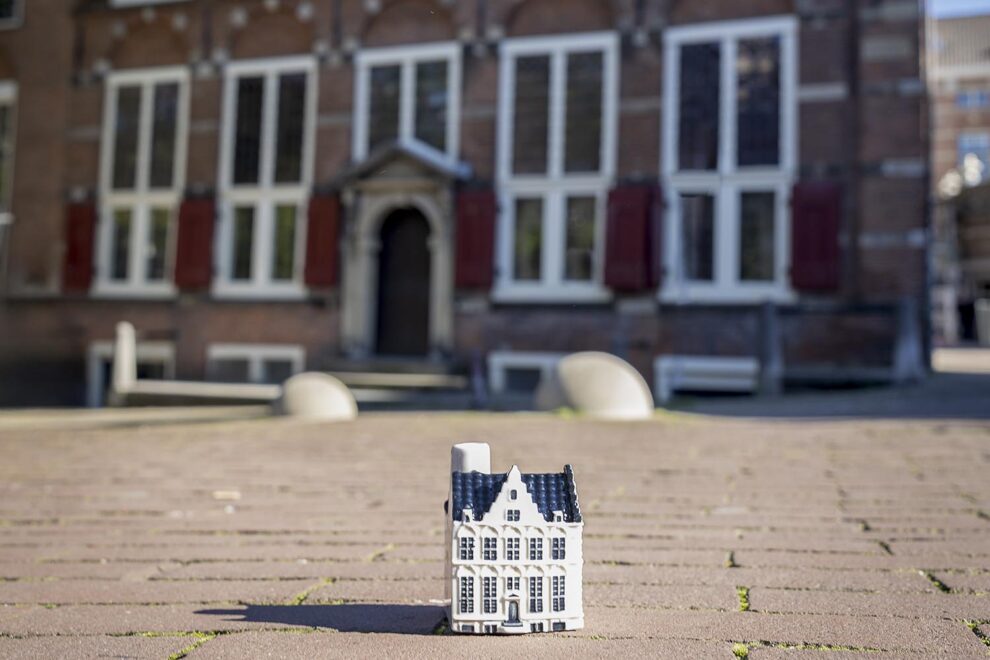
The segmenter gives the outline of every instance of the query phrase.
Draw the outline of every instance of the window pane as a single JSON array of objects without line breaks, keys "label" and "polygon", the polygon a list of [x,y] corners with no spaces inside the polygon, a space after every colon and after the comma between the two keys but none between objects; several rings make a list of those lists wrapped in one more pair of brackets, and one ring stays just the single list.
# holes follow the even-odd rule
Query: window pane
[{"label": "window pane", "polygon": [[307,76],[303,73],[283,74],[279,80],[279,93],[277,127],[277,138],[275,170],[275,183],[300,182],[302,175],[302,164],[304,129],[306,110]]},{"label": "window pane", "polygon": [[233,173],[233,182],[239,185],[259,182],[263,99],[264,93],[264,77],[245,77],[238,80]]},{"label": "window pane", "polygon": [[210,361],[209,372],[211,380],[219,382],[234,383],[244,383],[249,381],[249,361],[245,358],[219,358]]},{"label": "window pane", "polygon": [[117,111],[114,132],[114,141],[112,179],[113,189],[133,189],[136,185],[136,165],[140,116],[141,94],[141,86],[122,86],[117,89],[116,105]]},{"label": "window pane", "polygon": [[448,91],[448,66],[445,60],[435,62],[423,62],[416,65],[416,90],[415,137],[443,152],[446,149]]},{"label": "window pane", "polygon": [[0,105],[0,211],[10,211],[10,184],[11,170],[13,162],[13,146],[11,124],[13,109],[8,105]]},{"label": "window pane", "polygon": [[174,171],[179,95],[179,83],[158,84],[154,89],[151,154],[149,180],[151,188],[166,188],[172,186],[174,178]]},{"label": "window pane", "polygon": [[293,364],[291,360],[279,359],[267,359],[262,362],[263,370],[263,379],[265,383],[272,384],[279,384],[283,383],[294,374]]},{"label": "window pane", "polygon": [[570,281],[588,281],[593,279],[594,248],[595,238],[596,199],[592,197],[570,197],[567,201],[565,270],[564,279]]},{"label": "window pane", "polygon": [[510,367],[505,369],[505,385],[506,391],[514,393],[531,393],[536,390],[542,377],[542,373],[541,369],[534,367]]},{"label": "window pane", "polygon": [[566,129],[565,172],[595,172],[600,169],[603,91],[603,56],[601,52],[572,54],[568,57],[567,70]]},{"label": "window pane", "polygon": [[0,20],[8,20],[16,17],[16,12],[15,12],[18,0],[0,0]]},{"label": "window pane", "polygon": [[713,281],[714,262],[713,257],[714,233],[714,196],[706,194],[689,194],[681,197],[682,227],[683,236],[682,241],[684,272],[686,279],[694,281]]},{"label": "window pane", "polygon": [[737,149],[739,166],[777,165],[780,159],[780,38],[739,40],[736,65],[738,81],[737,94]]},{"label": "window pane", "polygon": [[144,361],[138,360],[137,365],[137,378],[140,380],[164,380],[166,374],[165,363],[160,361]]},{"label": "window pane", "polygon": [[168,209],[160,208],[155,208],[151,210],[146,249],[146,279],[150,281],[159,281],[164,279],[169,229],[171,214]]},{"label": "window pane", "polygon": [[252,261],[254,230],[255,207],[239,207],[235,209],[234,226],[234,239],[232,245],[233,253],[231,278],[235,280],[250,280],[252,275]]},{"label": "window pane", "polygon": [[517,199],[515,206],[514,257],[513,279],[519,281],[535,281],[541,278],[542,225],[543,211],[543,199]]},{"label": "window pane", "polygon": [[681,47],[679,109],[678,168],[682,170],[710,170],[718,168],[719,137],[720,47],[718,43],[689,45]]},{"label": "window pane", "polygon": [[276,207],[274,246],[272,268],[272,280],[293,280],[294,274],[295,231],[297,207],[293,205],[280,205]]},{"label": "window pane", "polygon": [[370,95],[368,147],[370,151],[383,144],[397,139],[399,128],[401,85],[401,67],[397,65],[371,67],[370,78],[371,91]]},{"label": "window pane", "polygon": [[773,281],[775,261],[774,247],[775,241],[775,194],[771,192],[743,193],[741,197],[740,232],[740,279],[746,281]]},{"label": "window pane", "polygon": [[110,255],[111,259],[110,280],[127,280],[129,271],[130,238],[132,227],[132,211],[128,209],[116,209],[113,213]]},{"label": "window pane", "polygon": [[549,101],[550,63],[549,56],[517,57],[515,64],[514,132],[513,139],[513,172],[521,174],[547,172],[548,161]]}]

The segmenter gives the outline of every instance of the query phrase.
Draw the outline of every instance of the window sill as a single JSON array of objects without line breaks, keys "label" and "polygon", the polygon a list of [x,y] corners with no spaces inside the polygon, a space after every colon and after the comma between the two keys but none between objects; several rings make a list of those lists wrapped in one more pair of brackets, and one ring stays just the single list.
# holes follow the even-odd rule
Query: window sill
[{"label": "window sill", "polygon": [[524,304],[558,303],[563,304],[603,304],[611,302],[613,295],[609,290],[597,286],[571,288],[567,287],[502,285],[495,288],[492,293],[492,300],[497,303]]},{"label": "window sill", "polygon": [[170,283],[155,285],[143,285],[113,284],[105,282],[96,282],[91,292],[91,298],[108,299],[137,299],[162,300],[174,298],[177,292],[174,286]]},{"label": "window sill", "polygon": [[784,286],[773,284],[764,285],[727,287],[690,284],[665,286],[658,294],[658,298],[661,303],[680,305],[703,304],[750,305],[768,302],[786,304],[795,302],[797,298],[795,292]]},{"label": "window sill", "polygon": [[228,282],[215,283],[211,291],[214,298],[219,299],[257,301],[262,300],[285,300],[290,301],[305,300],[307,293],[306,288],[298,283],[291,283],[283,285],[276,285],[268,284],[262,285],[250,283],[236,284]]}]

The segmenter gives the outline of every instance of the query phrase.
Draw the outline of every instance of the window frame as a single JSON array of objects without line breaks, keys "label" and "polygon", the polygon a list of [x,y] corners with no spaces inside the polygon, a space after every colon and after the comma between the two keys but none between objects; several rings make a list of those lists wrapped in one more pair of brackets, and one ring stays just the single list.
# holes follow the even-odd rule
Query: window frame
[{"label": "window frame", "polygon": [[[117,70],[107,74],[104,89],[101,146],[99,169],[100,187],[97,241],[97,266],[94,280],[93,295],[101,297],[129,297],[166,298],[175,297],[177,290],[173,281],[179,209],[186,181],[190,114],[191,78],[189,68],[183,65],[142,69]],[[154,130],[154,93],[159,84],[178,83],[178,94],[173,161],[172,183],[170,187],[152,188],[149,181]],[[118,111],[117,96],[121,87],[137,86],[140,90],[140,99],[135,160],[134,187],[128,190],[115,189],[113,179]],[[144,270],[148,257],[148,234],[151,229],[152,212],[160,207],[170,210],[163,279],[159,281],[147,280]],[[128,276],[126,280],[116,280],[111,278],[114,221],[115,212],[121,209],[131,210],[131,224],[128,251]]]},{"label": "window frame", "polygon": [[[7,198],[0,197],[0,233],[5,225],[13,224],[13,188],[15,177],[17,146],[18,112],[19,108],[18,99],[19,86],[15,80],[0,80],[0,106],[5,106],[9,108],[9,155],[10,160],[7,172],[7,179],[1,183],[6,188]],[[0,240],[0,269],[3,265],[3,244]],[[4,157],[2,151],[0,151],[0,158]]]},{"label": "window frame", "polygon": [[[300,299],[305,296],[304,272],[308,202],[311,194],[315,157],[319,80],[316,56],[297,56],[241,60],[227,64],[224,72],[221,147],[219,182],[220,200],[219,236],[214,245],[214,259],[218,267],[212,289],[217,298],[242,298]],[[279,183],[275,181],[275,159],[277,154],[278,84],[282,74],[300,73],[306,75],[306,94],[299,182]],[[258,182],[249,184],[238,184],[233,181],[234,150],[236,145],[237,103],[238,83],[244,77],[262,77],[263,83]],[[288,280],[274,280],[271,273],[276,223],[276,207],[280,205],[295,205],[297,209],[294,242],[293,277]],[[235,211],[242,206],[254,208],[251,279],[233,279],[233,248]]]},{"label": "window frame", "polygon": [[[611,301],[612,294],[604,285],[605,215],[608,191],[615,177],[618,139],[618,96],[621,71],[618,34],[610,31],[558,36],[519,37],[505,40],[500,48],[499,96],[497,113],[496,172],[499,183],[501,209],[497,235],[496,280],[492,295],[496,301],[513,303],[570,302],[600,303]],[[567,57],[572,54],[602,52],[602,90],[601,149],[598,172],[569,174],[565,171],[566,95]],[[540,174],[514,174],[513,169],[514,154],[515,62],[520,56],[549,56],[550,65],[548,123],[547,172]],[[596,198],[596,220],[592,275],[590,281],[567,281],[564,277],[566,233],[566,198],[574,196]],[[541,243],[541,279],[533,281],[513,280],[515,225],[515,201],[521,198],[541,198],[544,204]]]},{"label": "window frame", "polygon": [[242,359],[248,362],[248,383],[264,383],[264,362],[271,359],[288,361],[292,363],[293,374],[303,373],[305,366],[306,353],[303,346],[290,344],[257,344],[235,343],[212,343],[207,346],[206,365],[209,373],[211,361],[225,359],[238,360]]},{"label": "window frame", "polygon": [[[371,69],[376,66],[398,65],[400,69],[399,127],[397,132],[399,141],[412,142],[444,156],[449,163],[457,162],[460,146],[461,88],[462,68],[462,48],[457,42],[434,42],[421,44],[385,47],[361,50],[355,56],[355,80],[354,113],[352,137],[352,152],[356,161],[361,161],[370,154],[370,81]],[[415,113],[416,95],[415,78],[416,66],[419,62],[446,60],[448,71],[446,149],[442,151],[417,139],[415,135]]]},{"label": "window frame", "polygon": [[[663,105],[671,111],[663,113],[661,136],[661,172],[668,203],[665,212],[663,254],[667,274],[657,294],[659,301],[679,304],[732,303],[747,304],[763,300],[789,302],[797,298],[789,282],[790,254],[790,191],[797,178],[798,162],[798,22],[794,16],[775,16],[765,18],[724,21],[668,28],[665,34],[663,85]],[[736,57],[739,40],[778,36],[780,40],[780,158],[777,166],[738,166],[738,122]],[[718,167],[710,170],[679,170],[680,47],[687,45],[714,42],[720,45],[720,86]],[[746,281],[740,278],[739,263],[741,245],[739,241],[741,196],[751,192],[773,192],[775,196],[774,239],[774,280]],[[714,198],[713,281],[691,281],[684,276],[682,256],[681,197],[686,194],[712,194]]]}]

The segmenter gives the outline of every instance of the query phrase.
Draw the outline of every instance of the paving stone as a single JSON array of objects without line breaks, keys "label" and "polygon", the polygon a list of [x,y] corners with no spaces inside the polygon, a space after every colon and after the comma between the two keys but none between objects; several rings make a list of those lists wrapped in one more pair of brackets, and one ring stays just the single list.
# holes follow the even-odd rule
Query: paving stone
[{"label": "paving stone", "polygon": [[281,603],[288,600],[311,584],[313,580],[269,581],[178,582],[168,581],[140,582],[69,580],[39,582],[0,582],[0,602],[15,604],[65,604],[82,603],[105,604],[238,602]]},{"label": "paving stone", "polygon": [[20,659],[33,658],[57,658],[61,660],[89,660],[93,658],[161,659],[171,657],[197,641],[198,637],[185,635],[171,635],[155,637],[137,636],[124,637],[98,636],[52,636],[24,638],[8,638],[0,639],[0,658]]},{"label": "paving stone", "polygon": [[749,592],[749,602],[753,610],[771,612],[809,612],[825,614],[854,614],[898,617],[964,619],[978,620],[990,614],[990,597],[939,593],[917,594],[898,594],[896,598],[891,598],[889,594],[874,594],[831,592],[810,592],[754,588]]},{"label": "paving stone", "polygon": [[397,659],[491,657],[534,657],[567,660],[577,657],[628,659],[667,657],[728,660],[732,657],[727,645],[721,642],[670,639],[590,639],[557,634],[517,637],[442,635],[406,635],[384,634],[374,636],[343,633],[322,633],[300,634],[264,632],[246,632],[219,636],[198,649],[193,657],[206,660],[253,658],[349,658],[385,657]]}]

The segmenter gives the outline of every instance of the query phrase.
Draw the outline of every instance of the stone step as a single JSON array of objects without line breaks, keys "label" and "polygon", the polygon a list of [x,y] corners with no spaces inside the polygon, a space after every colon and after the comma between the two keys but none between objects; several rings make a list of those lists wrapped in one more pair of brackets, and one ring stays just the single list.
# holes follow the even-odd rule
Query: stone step
[{"label": "stone step", "polygon": [[328,373],[339,379],[353,390],[370,388],[375,389],[404,390],[462,390],[468,387],[469,379],[465,376],[434,373],[401,373],[332,371]]}]

